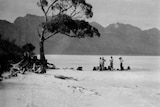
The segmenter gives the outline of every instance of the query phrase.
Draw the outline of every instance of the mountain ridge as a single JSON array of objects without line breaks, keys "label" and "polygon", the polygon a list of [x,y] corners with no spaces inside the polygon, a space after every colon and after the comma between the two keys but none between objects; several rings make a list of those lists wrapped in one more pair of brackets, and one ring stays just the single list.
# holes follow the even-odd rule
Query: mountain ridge
[{"label": "mountain ridge", "polygon": [[[117,23],[110,24],[106,27],[104,27],[96,22],[91,22],[90,24],[98,29],[101,34],[100,38],[96,37],[92,38],[86,38],[82,39],[74,38],[70,38],[61,34],[56,35],[50,39],[45,42],[45,53],[48,54],[71,54],[90,55],[160,55],[160,31],[156,28],[152,28],[147,30],[143,30],[135,26],[129,24],[125,24],[117,22]],[[27,43],[31,43],[35,45],[36,47],[36,53],[40,52],[39,51],[39,39],[37,34],[37,30],[36,27],[45,19],[41,16],[39,16],[28,14],[27,15],[23,17],[18,17],[13,23],[7,22],[9,21],[0,20],[0,35],[1,33],[3,39],[6,39],[15,40],[16,44],[20,46],[21,46]]]}]

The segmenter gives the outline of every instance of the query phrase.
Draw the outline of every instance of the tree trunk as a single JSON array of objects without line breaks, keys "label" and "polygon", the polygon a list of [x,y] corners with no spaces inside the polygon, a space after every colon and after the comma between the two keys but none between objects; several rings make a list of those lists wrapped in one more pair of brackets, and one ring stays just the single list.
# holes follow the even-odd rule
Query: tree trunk
[{"label": "tree trunk", "polygon": [[40,40],[39,44],[40,46],[40,55],[41,69],[41,73],[46,73],[47,62],[45,57],[44,50],[44,40]]}]

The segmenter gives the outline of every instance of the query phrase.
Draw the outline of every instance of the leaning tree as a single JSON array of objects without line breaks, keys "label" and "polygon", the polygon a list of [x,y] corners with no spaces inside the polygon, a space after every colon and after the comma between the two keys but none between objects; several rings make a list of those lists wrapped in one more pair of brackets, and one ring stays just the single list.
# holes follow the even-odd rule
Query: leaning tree
[{"label": "leaning tree", "polygon": [[39,37],[40,52],[41,70],[42,73],[45,73],[45,67],[47,67],[47,62],[45,58],[44,49],[44,42],[51,37],[57,34],[58,33],[64,34],[65,35],[71,37],[83,38],[87,36],[91,37],[96,36],[100,36],[100,34],[98,30],[87,22],[83,20],[86,19],[93,17],[92,5],[86,2],[86,0],[49,0],[51,1],[45,0],[39,0],[37,4],[38,6],[42,11],[44,15],[44,22],[41,23],[37,29]]}]

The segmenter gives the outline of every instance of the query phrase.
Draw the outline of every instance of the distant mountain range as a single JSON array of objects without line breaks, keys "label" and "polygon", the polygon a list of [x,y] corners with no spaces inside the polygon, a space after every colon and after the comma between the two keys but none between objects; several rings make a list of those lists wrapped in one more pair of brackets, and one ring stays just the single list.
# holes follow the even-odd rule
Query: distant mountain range
[{"label": "distant mountain range", "polygon": [[[107,27],[104,27],[99,24],[95,22],[91,22],[90,24],[95,27],[100,31],[101,35],[101,37],[97,37],[91,38],[87,37],[82,39],[68,37],[61,34],[58,34],[51,38],[45,42],[45,53],[48,54],[70,54],[91,55],[160,55],[160,30],[154,28],[147,30],[141,30],[140,28],[127,24],[117,23],[108,25]],[[40,52],[39,51],[39,41],[36,28],[44,19],[42,17],[28,14],[24,17],[19,17],[12,23],[9,22],[4,20],[0,20],[0,35],[1,33],[3,39],[8,39],[12,41],[14,40],[17,45],[21,46],[27,43],[31,43],[36,46],[36,53]]]}]

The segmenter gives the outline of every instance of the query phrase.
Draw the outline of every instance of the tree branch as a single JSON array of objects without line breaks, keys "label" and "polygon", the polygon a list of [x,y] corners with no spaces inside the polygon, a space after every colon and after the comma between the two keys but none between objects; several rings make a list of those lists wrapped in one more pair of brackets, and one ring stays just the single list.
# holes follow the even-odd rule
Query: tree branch
[{"label": "tree branch", "polygon": [[66,11],[71,8],[72,8],[72,4],[71,6],[62,10],[59,14],[60,14]]},{"label": "tree branch", "polygon": [[70,15],[72,18],[83,11],[84,10],[80,9],[78,10],[76,6],[75,8],[71,14]]},{"label": "tree branch", "polygon": [[50,4],[46,12],[47,15],[49,11],[52,6],[53,5],[59,0],[54,0],[56,1],[52,2],[52,4]]},{"label": "tree branch", "polygon": [[41,37],[38,27],[37,28],[38,36]]},{"label": "tree branch", "polygon": [[69,15],[71,16],[76,12],[77,8],[75,6],[75,8],[71,14]]},{"label": "tree branch", "polygon": [[57,30],[56,32],[52,34],[45,38],[44,37],[44,41],[48,39],[58,33]]},{"label": "tree branch", "polygon": [[[46,12],[43,6],[41,5],[41,9],[43,12],[45,16],[45,21],[47,22],[48,21]],[[40,0],[40,2],[42,5],[42,1]]]},{"label": "tree branch", "polygon": [[81,12],[83,11],[78,11],[80,12],[76,12],[71,16],[72,18]]},{"label": "tree branch", "polygon": [[44,28],[41,35],[40,39],[44,41],[44,37],[46,29]]},{"label": "tree branch", "polygon": [[79,16],[76,17],[72,16],[76,19],[81,18],[83,18],[84,15]]},{"label": "tree branch", "polygon": [[74,35],[70,35],[69,33],[62,33],[69,37],[77,38],[76,37],[78,36]]},{"label": "tree branch", "polygon": [[45,15],[46,13],[46,12],[43,6],[41,6],[41,8],[44,13]]}]

